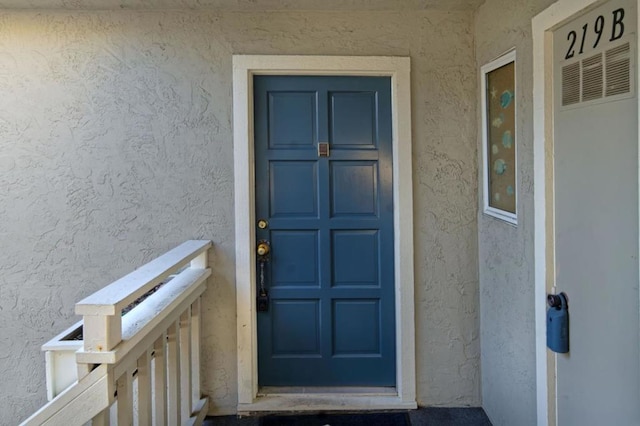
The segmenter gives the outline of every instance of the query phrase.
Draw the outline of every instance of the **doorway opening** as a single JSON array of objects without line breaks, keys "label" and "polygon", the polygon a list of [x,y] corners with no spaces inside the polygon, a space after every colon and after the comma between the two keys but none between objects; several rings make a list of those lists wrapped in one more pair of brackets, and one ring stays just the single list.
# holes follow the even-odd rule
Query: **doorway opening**
[{"label": "doorway opening", "polygon": [[[413,255],[413,219],[411,153],[410,58],[390,57],[351,57],[235,55],[233,59],[234,137],[234,172],[236,224],[236,280],[238,383],[238,412],[275,411],[386,409],[415,408],[415,345]],[[393,223],[395,322],[395,339],[396,361],[395,370],[396,386],[393,394],[362,391],[358,393],[341,392],[340,388],[329,389],[326,393],[303,394],[291,389],[286,394],[259,394],[258,371],[257,316],[256,301],[257,287],[256,243],[255,176],[253,81],[255,75],[291,75],[376,76],[389,77],[391,81],[391,109],[393,172]]]},{"label": "doorway opening", "polygon": [[[640,416],[636,402],[640,396],[640,359],[638,337],[640,329],[638,283],[638,144],[637,49],[636,34],[638,11],[635,1],[616,0],[583,2],[570,0],[554,4],[533,19],[534,55],[534,84],[535,242],[537,401],[538,425],[584,423],[583,415],[589,415],[587,422],[603,422],[596,417],[605,414],[608,421],[623,424],[636,423]],[[546,349],[546,293],[568,293],[569,307],[569,354],[555,354]],[[625,325],[613,332],[591,322],[597,316]],[[584,407],[595,407],[597,411],[590,412]],[[601,190],[611,185],[613,190]]]}]

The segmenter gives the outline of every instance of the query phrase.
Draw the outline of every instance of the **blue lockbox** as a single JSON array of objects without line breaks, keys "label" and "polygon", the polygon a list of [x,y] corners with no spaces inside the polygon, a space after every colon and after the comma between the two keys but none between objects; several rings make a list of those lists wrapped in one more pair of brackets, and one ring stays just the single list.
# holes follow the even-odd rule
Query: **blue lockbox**
[{"label": "blue lockbox", "polygon": [[560,293],[559,295],[548,295],[548,303],[549,307],[547,313],[547,347],[551,350],[558,353],[569,353],[569,322],[568,301],[565,293]]}]

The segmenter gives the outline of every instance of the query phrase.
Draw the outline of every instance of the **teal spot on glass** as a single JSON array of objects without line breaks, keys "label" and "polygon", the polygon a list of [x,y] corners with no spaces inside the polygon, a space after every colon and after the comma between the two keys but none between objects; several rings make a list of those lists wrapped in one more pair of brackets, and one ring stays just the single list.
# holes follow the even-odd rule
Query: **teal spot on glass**
[{"label": "teal spot on glass", "polygon": [[507,167],[507,165],[505,161],[501,159],[499,159],[494,162],[494,169],[495,173],[499,175],[503,175],[506,171]]},{"label": "teal spot on glass", "polygon": [[513,94],[510,90],[506,90],[501,94],[500,99],[500,103],[502,108],[507,108],[511,103],[513,99]]},{"label": "teal spot on glass", "polygon": [[513,196],[514,194],[514,190],[513,186],[509,185],[506,190],[507,191],[507,195],[509,196]]},{"label": "teal spot on glass", "polygon": [[502,136],[502,145],[506,148],[511,148],[513,144],[513,138],[511,133],[512,132],[508,130],[504,132]]}]

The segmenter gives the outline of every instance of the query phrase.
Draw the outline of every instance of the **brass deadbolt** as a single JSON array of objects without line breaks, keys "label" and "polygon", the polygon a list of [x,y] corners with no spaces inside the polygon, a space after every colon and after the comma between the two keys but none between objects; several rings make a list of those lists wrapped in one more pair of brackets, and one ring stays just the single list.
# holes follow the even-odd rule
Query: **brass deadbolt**
[{"label": "brass deadbolt", "polygon": [[257,254],[260,256],[264,256],[270,253],[270,247],[268,243],[266,242],[260,242],[257,247]]}]

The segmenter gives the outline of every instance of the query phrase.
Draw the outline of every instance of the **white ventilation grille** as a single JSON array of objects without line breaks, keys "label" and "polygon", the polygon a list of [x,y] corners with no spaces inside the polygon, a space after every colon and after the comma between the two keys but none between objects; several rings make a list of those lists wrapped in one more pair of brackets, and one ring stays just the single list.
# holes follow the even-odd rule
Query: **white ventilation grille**
[{"label": "white ventilation grille", "polygon": [[631,79],[630,72],[630,47],[629,42],[625,44],[609,50],[605,52],[606,73],[607,77],[606,92],[606,96],[612,96],[630,92],[630,83]]},{"label": "white ventilation grille", "polygon": [[599,54],[594,56],[587,58],[582,61],[582,101],[584,102],[602,98],[603,92],[603,72],[602,55]]},{"label": "white ventilation grille", "polygon": [[574,104],[580,102],[580,63],[578,62],[568,65],[562,68],[562,105],[564,106]]},{"label": "white ventilation grille", "polygon": [[562,67],[562,106],[569,106],[581,103],[600,100],[605,101],[609,97],[631,93],[632,89],[631,49],[628,42],[624,44]]}]

